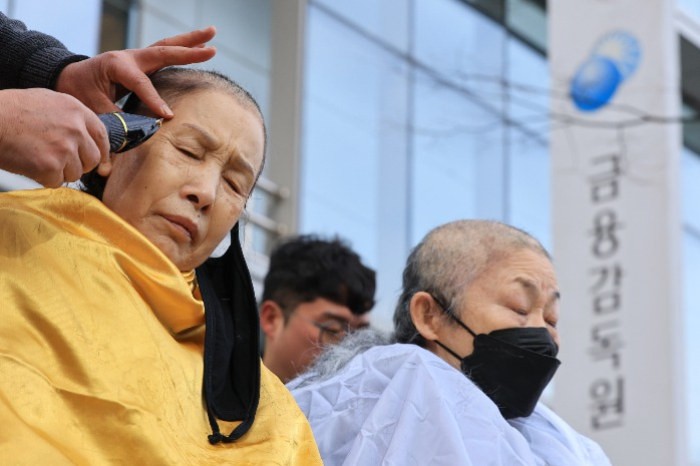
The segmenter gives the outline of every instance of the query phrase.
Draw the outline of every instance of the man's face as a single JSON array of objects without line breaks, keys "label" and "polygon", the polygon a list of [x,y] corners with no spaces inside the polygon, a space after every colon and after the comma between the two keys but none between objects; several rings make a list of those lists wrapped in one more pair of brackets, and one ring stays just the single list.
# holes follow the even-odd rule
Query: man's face
[{"label": "man's face", "polygon": [[281,380],[286,383],[307,368],[319,354],[325,345],[338,343],[349,331],[367,327],[369,323],[368,313],[360,316],[354,315],[349,308],[322,298],[318,298],[313,301],[299,304],[290,314],[286,323],[279,326],[275,332],[267,335],[265,353],[266,364],[271,361],[270,365]]},{"label": "man's face", "polygon": [[[559,317],[559,296],[557,280],[552,265],[548,259],[541,255],[528,249],[521,249],[492,265],[480,276],[473,281],[466,291],[466,301],[462,308],[454,309],[456,316],[476,334],[487,334],[495,330],[518,327],[545,327],[558,345],[559,337],[556,327]],[[446,320],[446,324],[438,329],[439,341],[463,357],[473,353],[473,337],[463,328]],[[460,362],[439,348],[436,353],[458,369]]]},{"label": "man's face", "polygon": [[203,263],[239,219],[263,161],[264,141],[263,129],[258,115],[225,92],[206,90],[185,96],[173,106],[175,117],[165,122],[160,130],[147,142],[133,150],[112,156],[105,173],[102,166],[100,173],[109,176],[102,200],[108,207],[138,230],[153,243],[182,271],[189,271]]}]

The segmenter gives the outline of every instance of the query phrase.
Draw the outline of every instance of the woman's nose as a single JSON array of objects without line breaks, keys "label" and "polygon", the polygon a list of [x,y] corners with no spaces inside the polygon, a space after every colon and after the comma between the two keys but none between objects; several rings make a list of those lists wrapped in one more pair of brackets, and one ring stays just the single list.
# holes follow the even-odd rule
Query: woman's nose
[{"label": "woman's nose", "polygon": [[220,175],[212,170],[203,170],[196,175],[191,177],[183,189],[184,196],[199,210],[205,210],[214,203],[218,192]]},{"label": "woman's nose", "polygon": [[535,311],[528,314],[527,325],[529,327],[547,327],[546,321],[544,317],[544,313],[539,311]]}]

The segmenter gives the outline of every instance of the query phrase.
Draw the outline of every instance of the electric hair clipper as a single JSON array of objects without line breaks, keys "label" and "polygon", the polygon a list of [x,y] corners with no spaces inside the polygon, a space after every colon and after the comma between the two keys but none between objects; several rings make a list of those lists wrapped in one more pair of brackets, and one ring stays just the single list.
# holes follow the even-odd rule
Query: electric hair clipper
[{"label": "electric hair clipper", "polygon": [[140,115],[117,112],[97,115],[104,124],[107,130],[110,144],[110,152],[115,153],[125,152],[136,147],[151,137],[160,127],[162,123],[162,118],[158,119]]}]

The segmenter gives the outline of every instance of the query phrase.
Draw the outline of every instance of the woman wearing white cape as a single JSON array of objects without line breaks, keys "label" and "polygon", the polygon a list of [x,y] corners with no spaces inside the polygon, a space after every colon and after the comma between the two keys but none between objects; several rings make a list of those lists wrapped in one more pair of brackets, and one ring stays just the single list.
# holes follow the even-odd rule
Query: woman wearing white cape
[{"label": "woman wearing white cape", "polygon": [[404,273],[403,291],[394,315],[395,332],[391,339],[372,331],[358,332],[324,354],[308,372],[287,385],[309,420],[326,466],[409,466],[413,465],[478,466],[610,466],[609,460],[597,444],[579,434],[538,400],[559,365],[556,355],[559,343],[557,330],[559,292],[550,257],[538,241],[522,231],[500,223],[470,220],[450,223],[432,231],[410,254]]}]

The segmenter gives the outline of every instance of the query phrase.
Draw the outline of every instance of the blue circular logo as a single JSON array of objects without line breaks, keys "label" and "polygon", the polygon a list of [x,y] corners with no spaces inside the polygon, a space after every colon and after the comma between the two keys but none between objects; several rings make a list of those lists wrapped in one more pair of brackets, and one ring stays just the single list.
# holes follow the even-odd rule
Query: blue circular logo
[{"label": "blue circular logo", "polygon": [[611,99],[622,80],[621,74],[613,61],[603,57],[593,57],[581,66],[574,77],[571,84],[571,96],[576,106],[583,111],[593,111],[605,105]]},{"label": "blue circular logo", "polygon": [[589,112],[594,111],[604,106],[611,100],[621,84],[636,71],[641,57],[641,49],[636,38],[627,32],[616,31],[606,35],[597,43],[589,57],[578,69],[571,82],[570,94],[574,103],[580,110]]}]

